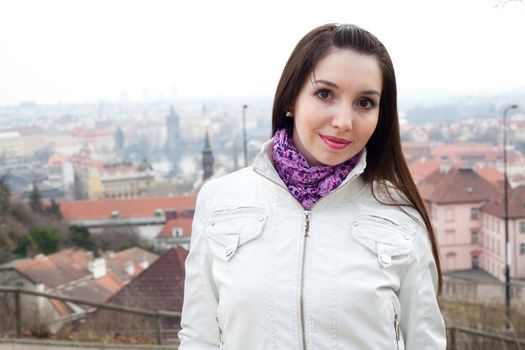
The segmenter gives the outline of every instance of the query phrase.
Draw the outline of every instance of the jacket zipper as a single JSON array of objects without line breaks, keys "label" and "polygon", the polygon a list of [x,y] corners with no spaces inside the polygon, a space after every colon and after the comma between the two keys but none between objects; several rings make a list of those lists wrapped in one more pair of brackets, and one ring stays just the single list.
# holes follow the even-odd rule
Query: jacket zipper
[{"label": "jacket zipper", "polygon": [[396,340],[397,350],[399,350],[400,332],[400,325],[399,316],[396,309],[395,304],[393,305],[394,313],[394,324],[395,336]]},{"label": "jacket zipper", "polygon": [[305,320],[304,313],[304,284],[306,253],[308,241],[310,234],[311,214],[310,210],[304,210],[304,231],[303,250],[301,270],[301,279],[300,302],[300,315],[301,323],[302,345],[302,349],[306,350]]},{"label": "jacket zipper", "polygon": [[[304,210],[304,232],[303,251],[301,271],[301,279],[300,302],[300,319],[301,325],[302,345],[302,349],[306,350],[305,320],[304,317],[304,290],[305,268],[305,263],[308,238],[310,237],[311,210],[321,202],[332,196],[334,193],[338,192],[341,188],[346,186],[361,174],[361,172],[353,175],[344,186],[340,186],[331,192],[326,196],[317,201],[309,210]],[[254,168],[254,171],[271,182],[287,190],[288,189],[272,179],[272,178]],[[302,207],[302,206],[298,201],[297,203]]]},{"label": "jacket zipper", "polygon": [[218,315],[216,318],[217,322],[218,332],[219,342],[220,346],[219,349],[222,350],[224,349],[223,334],[220,324]]}]

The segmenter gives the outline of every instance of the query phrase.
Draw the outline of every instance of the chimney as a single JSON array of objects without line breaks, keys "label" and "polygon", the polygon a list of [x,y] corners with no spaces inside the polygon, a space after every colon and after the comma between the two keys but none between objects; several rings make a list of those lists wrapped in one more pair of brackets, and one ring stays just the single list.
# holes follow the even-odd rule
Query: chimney
[{"label": "chimney", "polygon": [[147,269],[149,267],[149,263],[146,258],[142,258],[139,264],[142,269]]},{"label": "chimney", "polygon": [[125,264],[125,271],[128,275],[132,276],[135,272],[134,264],[133,261],[130,261]]},{"label": "chimney", "polygon": [[452,164],[450,160],[449,161],[448,156],[442,156],[441,158],[440,169],[440,173],[447,173],[451,170],[452,166]]},{"label": "chimney", "polygon": [[92,261],[92,268],[93,278],[96,279],[103,277],[106,275],[106,262],[104,258],[96,258],[96,259]]}]

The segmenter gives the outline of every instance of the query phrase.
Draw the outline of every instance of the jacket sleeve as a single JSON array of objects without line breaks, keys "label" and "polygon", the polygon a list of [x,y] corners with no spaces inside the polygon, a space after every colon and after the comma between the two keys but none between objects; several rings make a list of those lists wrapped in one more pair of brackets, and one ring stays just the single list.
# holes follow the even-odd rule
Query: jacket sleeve
[{"label": "jacket sleeve", "polygon": [[211,259],[205,235],[205,225],[203,203],[203,188],[200,192],[198,198],[193,222],[190,249],[185,265],[185,275],[184,298],[181,321],[181,330],[179,333],[180,345],[179,350],[214,350],[219,349],[219,340],[218,327],[216,319],[218,303],[218,294],[212,279],[211,270]]},{"label": "jacket sleeve", "polygon": [[399,293],[399,297],[401,308],[401,329],[405,342],[405,350],[446,350],[446,330],[444,320],[437,301],[437,289],[438,281],[436,265],[433,257],[429,239],[426,231],[419,227],[415,239],[415,249],[416,259],[411,265],[402,282]]}]

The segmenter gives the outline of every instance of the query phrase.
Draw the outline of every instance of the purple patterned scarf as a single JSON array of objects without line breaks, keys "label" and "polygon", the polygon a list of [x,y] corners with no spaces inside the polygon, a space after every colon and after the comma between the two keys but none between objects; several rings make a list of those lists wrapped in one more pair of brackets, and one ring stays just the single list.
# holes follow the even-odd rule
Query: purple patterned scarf
[{"label": "purple patterned scarf", "polygon": [[305,158],[299,153],[285,129],[279,129],[276,133],[274,137],[272,153],[273,163],[278,174],[286,185],[290,193],[302,204],[305,209],[309,209],[320,199],[338,187],[355,166],[358,160],[359,154],[344,162],[335,166],[309,166]]}]

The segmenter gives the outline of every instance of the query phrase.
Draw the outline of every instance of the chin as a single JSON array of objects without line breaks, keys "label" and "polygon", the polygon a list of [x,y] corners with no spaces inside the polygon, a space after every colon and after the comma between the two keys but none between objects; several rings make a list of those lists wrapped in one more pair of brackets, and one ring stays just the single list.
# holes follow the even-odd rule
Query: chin
[{"label": "chin", "polygon": [[335,166],[340,164],[351,158],[352,157],[347,158],[343,158],[325,157],[319,157],[321,158],[317,158],[317,160],[320,164],[328,166]]}]

